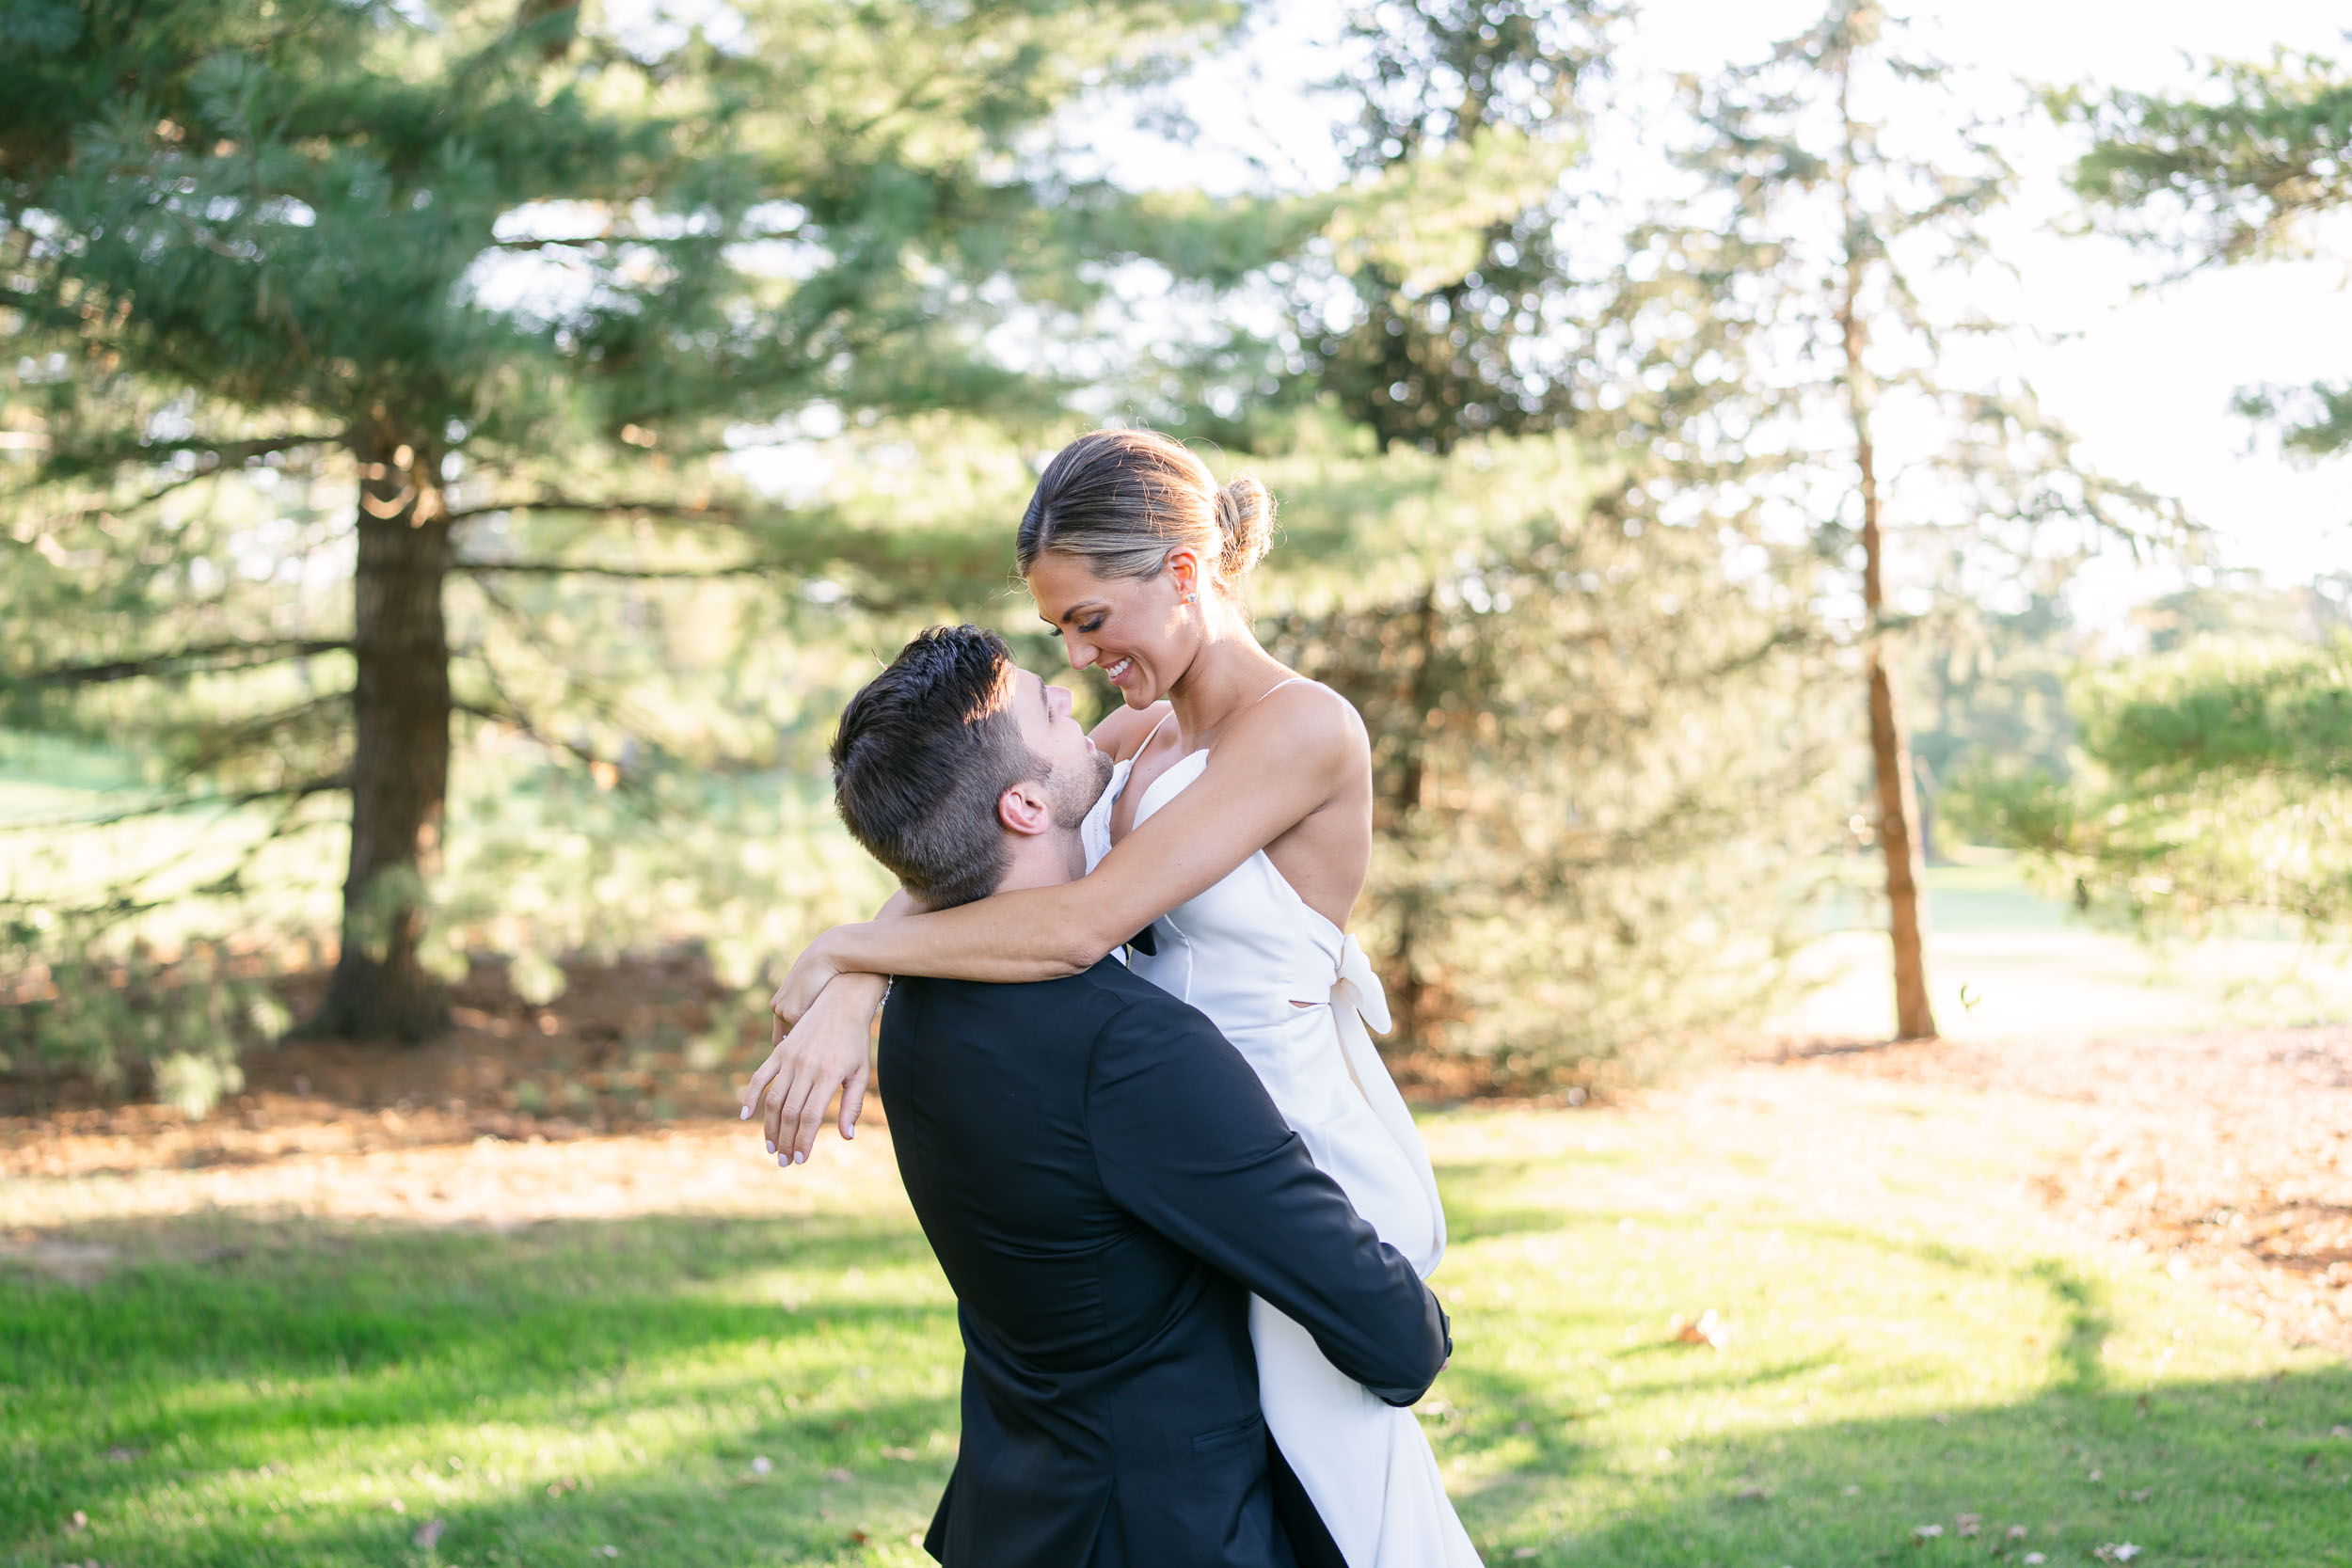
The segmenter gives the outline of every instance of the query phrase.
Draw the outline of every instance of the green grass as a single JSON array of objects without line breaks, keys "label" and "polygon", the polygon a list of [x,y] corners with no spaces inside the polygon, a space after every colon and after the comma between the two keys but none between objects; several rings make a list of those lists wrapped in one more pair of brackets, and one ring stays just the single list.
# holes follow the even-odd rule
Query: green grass
[{"label": "green grass", "polygon": [[[1455,1235],[1438,1283],[1455,1315],[1458,1357],[1422,1413],[1466,1520],[1490,1561],[1733,1568],[2022,1560],[2087,1564],[2096,1545],[2132,1542],[2143,1565],[2352,1563],[2352,1368],[2261,1338],[2162,1271],[2067,1242],[2013,1192],[2048,1128],[2017,1126],[1996,1107],[1865,1086],[1800,1127],[1787,1102],[1628,1113],[1458,1113],[1431,1121]],[[792,1218],[670,1216],[485,1231],[209,1215],[77,1226],[74,1239],[119,1246],[129,1264],[86,1287],[0,1272],[0,1561],[11,1564],[582,1563],[695,1564],[909,1563],[954,1452],[957,1350],[950,1299],[912,1221],[888,1206]],[[1732,1325],[1723,1351],[1672,1342],[1666,1317],[1711,1306]],[[430,1519],[446,1523],[432,1551],[412,1543]]]},{"label": "green grass", "polygon": [[[902,1561],[951,1461],[957,1347],[949,1299],[918,1234],[903,1224],[661,1220],[543,1225],[501,1234],[212,1222],[171,1238],[183,1258],[126,1270],[89,1290],[13,1282],[0,1295],[0,1422],[7,1433],[0,1520],[16,1563],[85,1557],[136,1563],[587,1562],[606,1544],[641,1562]],[[414,1531],[434,1517],[447,1525],[437,1555],[413,1547]],[[59,1528],[79,1509],[91,1524],[72,1535]]]},{"label": "green grass", "polygon": [[[2201,1368],[2165,1366],[2173,1331],[2158,1310],[2058,1259],[2009,1259],[1833,1227],[1744,1227],[1645,1217],[1630,1234],[1606,1224],[1483,1227],[1471,1210],[1477,1273],[1457,1320],[1463,1342],[1479,1347],[1450,1381],[1445,1447],[1474,1486],[1454,1488],[1486,1544],[1529,1548],[1545,1561],[1619,1564],[1931,1563],[1983,1560],[2014,1525],[2028,1532],[2009,1553],[2082,1563],[2098,1544],[2133,1543],[2154,1563],[2352,1562],[2352,1444],[2328,1433],[2352,1418],[2352,1375],[2341,1368],[2251,1366],[2201,1342]],[[1723,1354],[1687,1348],[1661,1335],[1669,1309],[1712,1303],[1739,1327]],[[1963,1537],[1963,1516],[1976,1515],[1980,1535]],[[1619,1329],[1639,1312],[1632,1343]]]},{"label": "green grass", "polygon": [[[1923,883],[1933,934],[1994,932],[2030,933],[2090,928],[2064,900],[2050,896],[2029,880],[2023,866],[2011,859],[1982,863],[1933,864],[1924,869]],[[1883,868],[1873,854],[1869,856],[1851,855],[1838,862],[1836,888],[1819,911],[1820,930],[1884,929]]]}]

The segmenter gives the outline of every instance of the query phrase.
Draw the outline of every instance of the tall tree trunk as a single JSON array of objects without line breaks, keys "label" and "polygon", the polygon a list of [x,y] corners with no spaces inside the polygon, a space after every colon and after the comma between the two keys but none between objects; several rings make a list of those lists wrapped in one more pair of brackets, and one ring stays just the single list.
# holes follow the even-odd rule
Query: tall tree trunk
[{"label": "tall tree trunk", "polygon": [[1862,498],[1866,610],[1872,623],[1866,658],[1870,744],[1878,814],[1877,837],[1883,860],[1889,912],[1898,1039],[1925,1039],[1938,1037],[1929,993],[1924,958],[1922,894],[1923,843],[1915,826],[1919,819],[1907,737],[1888,656],[1888,639],[1878,624],[1883,613],[1883,540],[1875,470],[1875,452],[1866,411],[1857,410],[1854,417]]},{"label": "tall tree trunk", "polygon": [[354,633],[357,666],[350,857],[344,888],[342,947],[328,994],[310,1032],[366,1039],[421,1040],[446,1023],[445,998],[417,958],[425,925],[425,881],[437,871],[450,763],[452,702],[442,594],[450,560],[450,529],[438,480],[438,454],[392,430],[378,428],[358,446],[364,475],[358,505]]},{"label": "tall tree trunk", "polygon": [[1938,1036],[1929,993],[1924,957],[1921,878],[1923,856],[1910,756],[1888,654],[1888,635],[1883,626],[1883,532],[1872,427],[1875,386],[1867,367],[1867,332],[1862,298],[1866,269],[1878,245],[1860,218],[1851,187],[1858,128],[1850,114],[1846,65],[1839,66],[1839,103],[1845,136],[1839,181],[1845,221],[1843,286],[1839,306],[1848,410],[1855,440],[1862,516],[1865,609],[1869,621],[1867,664],[1870,740],[1878,814],[1878,837],[1885,870],[1899,1039],[1931,1039]]},{"label": "tall tree trunk", "polygon": [[1929,995],[1924,959],[1922,896],[1919,884],[1923,860],[1922,847],[1911,826],[1918,819],[1908,749],[1892,677],[1882,644],[1874,641],[1867,655],[1871,746],[1879,816],[1879,841],[1884,863],[1893,956],[1898,1039],[1930,1039],[1939,1035]]},{"label": "tall tree trunk", "polygon": [[[1435,586],[1425,591],[1415,613],[1396,692],[1400,711],[1402,746],[1386,827],[1399,840],[1409,839],[1422,809],[1431,708],[1434,704],[1438,623]],[[1400,899],[1395,941],[1388,958],[1386,983],[1394,1025],[1390,1047],[1423,1048],[1438,997],[1416,963],[1426,903],[1419,888]]]}]

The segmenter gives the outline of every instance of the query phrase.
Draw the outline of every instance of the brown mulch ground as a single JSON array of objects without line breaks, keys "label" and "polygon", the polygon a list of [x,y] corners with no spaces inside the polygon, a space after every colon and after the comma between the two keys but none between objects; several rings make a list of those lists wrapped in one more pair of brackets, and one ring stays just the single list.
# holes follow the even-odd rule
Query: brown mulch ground
[{"label": "brown mulch ground", "polygon": [[[305,1040],[249,1051],[242,1058],[246,1086],[203,1122],[190,1122],[167,1106],[125,1102],[81,1080],[0,1080],[0,1173],[60,1176],[135,1167],[255,1163],[304,1152],[355,1151],[468,1142],[477,1137],[565,1139],[631,1131],[734,1112],[736,1086],[766,1052],[766,1020],[716,980],[698,955],[683,952],[597,966],[566,967],[566,990],[544,1008],[527,1004],[509,988],[502,966],[482,965],[452,995],[452,1030],[418,1048]],[[326,984],[324,973],[291,975],[276,988],[298,1018],[315,1006]]]},{"label": "brown mulch ground", "polygon": [[2352,1351],[2352,1027],[2217,1034],[1812,1049],[1785,1055],[1924,1086],[2025,1095],[2092,1111],[2093,1133],[2073,1156],[2045,1172],[2036,1185],[2054,1209],[2102,1236],[2155,1253],[2177,1276],[2195,1275],[2286,1339]]}]

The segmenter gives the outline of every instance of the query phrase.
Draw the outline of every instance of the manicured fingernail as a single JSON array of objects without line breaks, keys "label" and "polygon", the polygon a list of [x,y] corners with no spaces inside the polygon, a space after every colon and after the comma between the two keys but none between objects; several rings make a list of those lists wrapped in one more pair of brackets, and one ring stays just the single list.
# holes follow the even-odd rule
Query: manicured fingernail
[{"label": "manicured fingernail", "polygon": [[791,1164],[788,1154],[779,1154],[776,1159],[780,1168],[787,1167]]},{"label": "manicured fingernail", "polygon": [[795,1151],[794,1162],[796,1164],[805,1163],[807,1156],[806,1151]]},{"label": "manicured fingernail", "polygon": [[856,1134],[856,1130],[854,1126],[845,1129],[843,1134],[845,1140],[853,1140]]},{"label": "manicured fingernail", "polygon": [[766,1140],[767,1152],[772,1154],[776,1152],[776,1146],[773,1140]]},{"label": "manicured fingernail", "polygon": [[751,1113],[751,1108],[747,1105],[740,1108],[739,1119],[749,1119]]}]

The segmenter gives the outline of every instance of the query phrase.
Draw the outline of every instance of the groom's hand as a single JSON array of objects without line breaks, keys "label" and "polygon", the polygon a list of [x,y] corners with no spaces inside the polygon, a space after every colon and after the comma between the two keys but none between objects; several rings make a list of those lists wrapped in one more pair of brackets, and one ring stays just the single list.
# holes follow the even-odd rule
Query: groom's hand
[{"label": "groom's hand", "polygon": [[769,1059],[755,1072],[742,1092],[742,1115],[748,1119],[756,1109],[763,1114],[767,1146],[781,1166],[806,1162],[835,1088],[841,1093],[838,1127],[843,1139],[852,1139],[870,1075],[870,1024],[884,986],[882,977],[856,974],[834,976],[788,1030],[780,1012],[774,1019],[774,1045]]}]

